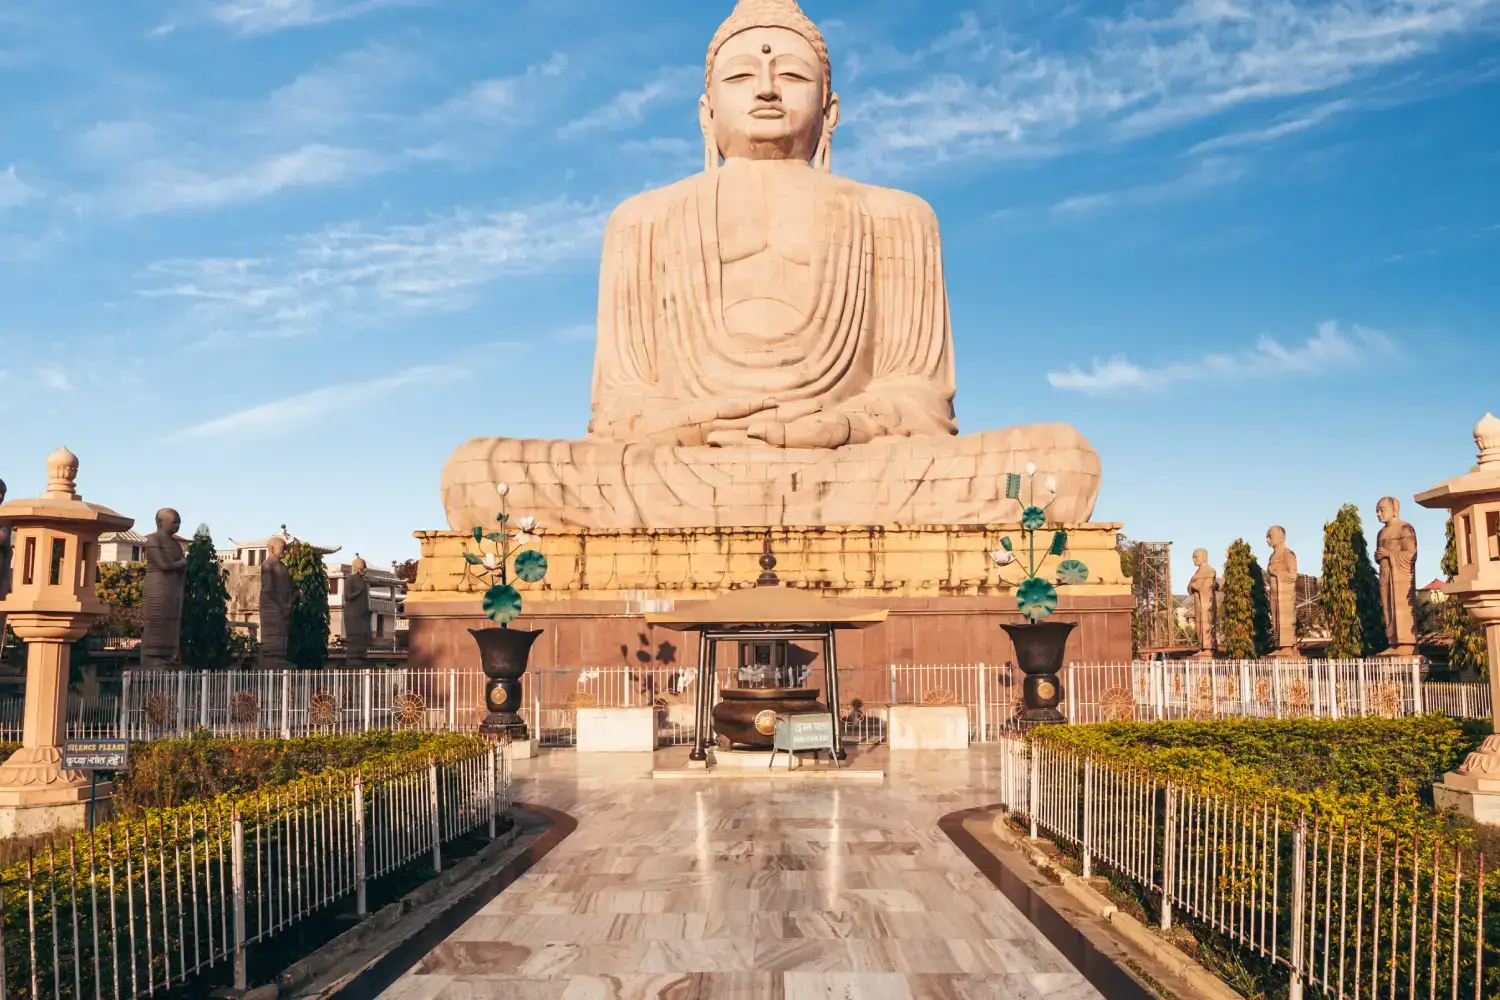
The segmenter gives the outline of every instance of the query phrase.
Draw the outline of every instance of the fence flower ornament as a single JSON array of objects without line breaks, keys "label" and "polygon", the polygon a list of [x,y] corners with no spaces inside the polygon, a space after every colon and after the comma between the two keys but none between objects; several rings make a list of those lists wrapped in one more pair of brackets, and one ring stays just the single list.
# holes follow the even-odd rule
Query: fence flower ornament
[{"label": "fence flower ornament", "polygon": [[259,702],[254,691],[242,690],[232,695],[229,701],[229,714],[231,723],[242,725],[247,725],[257,722],[259,718]]},{"label": "fence flower ornament", "polygon": [[536,518],[529,515],[512,520],[508,510],[507,499],[511,487],[502,481],[496,488],[501,500],[501,510],[496,519],[499,528],[490,532],[477,525],[473,530],[473,551],[466,542],[464,554],[466,578],[477,578],[487,586],[481,601],[485,615],[503,628],[522,614],[522,595],[511,582],[511,573],[521,582],[538,583],[545,577],[548,567],[546,556],[532,547],[540,543],[542,529]]},{"label": "fence flower ornament", "polygon": [[[1017,543],[1007,535],[1000,539],[1001,548],[989,553],[991,559],[1000,569],[1021,561],[1026,573],[1016,590],[1016,601],[1021,614],[1030,621],[1037,622],[1051,615],[1057,608],[1059,586],[1076,586],[1087,582],[1090,572],[1085,564],[1075,559],[1064,559],[1068,538],[1066,531],[1056,528],[1038,551],[1038,534],[1045,532],[1048,522],[1048,509],[1056,500],[1057,479],[1051,474],[1043,475],[1039,496],[1036,465],[1028,462],[1024,476],[1012,473],[1006,475],[1006,498],[1022,503],[1021,524],[1025,559],[1017,553]],[[1049,557],[1059,559],[1051,580],[1044,577],[1042,572]]]},{"label": "fence flower ornament", "polygon": [[315,726],[333,726],[338,720],[339,707],[336,698],[329,691],[319,691],[310,696],[308,709],[309,721]]}]

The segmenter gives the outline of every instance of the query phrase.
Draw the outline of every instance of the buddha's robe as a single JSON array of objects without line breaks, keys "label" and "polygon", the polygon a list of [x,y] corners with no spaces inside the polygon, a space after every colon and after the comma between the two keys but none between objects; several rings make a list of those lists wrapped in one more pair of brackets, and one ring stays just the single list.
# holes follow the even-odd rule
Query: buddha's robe
[{"label": "buddha's robe", "polygon": [[[937,220],[929,206],[914,196],[787,164],[743,164],[705,173],[632,199],[616,210],[605,231],[590,434],[582,441],[474,439],[458,449],[444,471],[443,500],[453,530],[493,524],[497,482],[510,483],[509,505],[549,525],[602,528],[994,522],[1018,519],[1018,506],[1004,498],[1003,473],[1022,471],[1028,461],[1057,477],[1059,497],[1050,514],[1058,521],[1085,521],[1091,515],[1099,484],[1098,456],[1073,428],[1055,423],[956,437],[954,364]],[[836,415],[849,440],[836,447],[780,447],[739,437],[726,447],[708,445],[769,415],[791,419],[809,414]],[[725,402],[748,400],[764,411],[748,417],[722,417]]]}]

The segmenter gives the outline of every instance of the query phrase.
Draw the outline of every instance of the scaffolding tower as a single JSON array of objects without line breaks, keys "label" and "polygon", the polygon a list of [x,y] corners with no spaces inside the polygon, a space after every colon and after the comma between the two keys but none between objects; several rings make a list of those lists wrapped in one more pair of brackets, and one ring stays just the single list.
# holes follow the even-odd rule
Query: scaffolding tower
[{"label": "scaffolding tower", "polygon": [[1133,547],[1134,577],[1132,583],[1135,607],[1133,637],[1136,650],[1141,653],[1172,648],[1175,644],[1175,612],[1171,583],[1171,542],[1136,542]]}]

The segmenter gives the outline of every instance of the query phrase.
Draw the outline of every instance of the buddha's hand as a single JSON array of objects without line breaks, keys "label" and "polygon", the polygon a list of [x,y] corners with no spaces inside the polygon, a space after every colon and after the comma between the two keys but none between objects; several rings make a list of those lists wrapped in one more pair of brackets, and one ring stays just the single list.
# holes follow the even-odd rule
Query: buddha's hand
[{"label": "buddha's hand", "polygon": [[744,428],[752,417],[775,408],[775,401],[762,397],[731,397],[704,399],[670,403],[644,414],[642,431],[648,441],[689,446],[706,444],[711,433],[722,428]]},{"label": "buddha's hand", "polygon": [[848,413],[838,409],[823,409],[819,403],[794,402],[777,407],[772,413],[751,418],[744,429],[723,429],[709,434],[708,444],[724,447],[755,447],[766,446],[797,449],[831,449],[866,442],[879,432],[861,413]]}]

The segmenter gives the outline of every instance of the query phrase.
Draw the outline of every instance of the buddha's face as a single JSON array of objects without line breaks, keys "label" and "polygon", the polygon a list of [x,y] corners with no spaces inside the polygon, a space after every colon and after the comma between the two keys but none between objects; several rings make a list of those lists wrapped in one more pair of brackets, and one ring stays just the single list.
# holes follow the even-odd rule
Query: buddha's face
[{"label": "buddha's face", "polygon": [[1283,546],[1285,542],[1285,534],[1284,530],[1278,527],[1273,527],[1268,531],[1267,538],[1267,542],[1273,549]]},{"label": "buddha's face", "polygon": [[1378,502],[1376,511],[1377,519],[1383,524],[1388,523],[1395,519],[1399,508],[1396,506],[1396,502],[1389,498],[1385,498]]},{"label": "buddha's face", "polygon": [[174,536],[180,529],[181,525],[181,517],[174,509],[159,509],[155,519],[158,530]]},{"label": "buddha's face", "polygon": [[715,57],[709,89],[699,107],[705,132],[712,136],[723,158],[810,160],[816,152],[825,122],[836,123],[837,99],[830,94],[825,108],[826,83],[820,61],[811,44],[795,31],[776,27],[750,29],[728,38]]},{"label": "buddha's face", "polygon": [[1193,552],[1192,558],[1195,566],[1202,567],[1207,563],[1207,551],[1203,549],[1198,549]]}]

